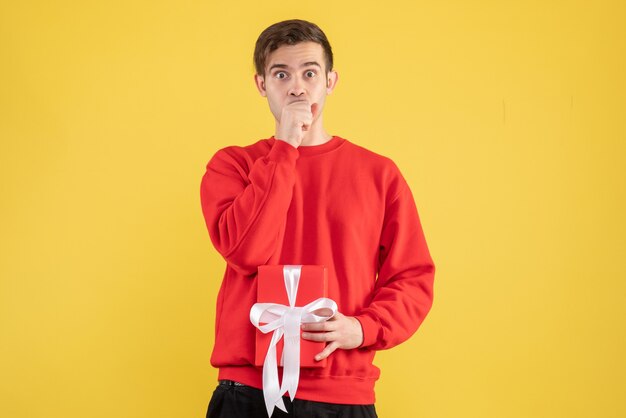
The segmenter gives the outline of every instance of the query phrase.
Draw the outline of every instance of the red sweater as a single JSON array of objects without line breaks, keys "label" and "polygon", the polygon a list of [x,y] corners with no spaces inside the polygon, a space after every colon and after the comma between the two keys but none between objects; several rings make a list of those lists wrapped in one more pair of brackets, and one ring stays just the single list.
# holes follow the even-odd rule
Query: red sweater
[{"label": "red sweater", "polygon": [[208,163],[201,184],[201,205],[211,241],[227,263],[217,300],[215,342],[210,364],[219,368],[219,379],[232,379],[262,389],[262,367],[254,367],[256,330],[249,320],[250,307],[256,302],[256,271],[260,264],[315,264],[328,266],[328,297],[337,302],[339,311],[360,321],[364,336],[362,347],[349,350],[338,349],[328,357],[326,368],[302,368],[296,398],[333,403],[358,404],[374,404],[374,384],[381,372],[372,363],[376,350],[388,349],[408,339],[418,328],[431,308],[433,297],[434,266],[424,236],[411,190],[393,161],[338,136],[321,145],[295,147],[272,136],[247,146],[231,146],[218,150]]}]

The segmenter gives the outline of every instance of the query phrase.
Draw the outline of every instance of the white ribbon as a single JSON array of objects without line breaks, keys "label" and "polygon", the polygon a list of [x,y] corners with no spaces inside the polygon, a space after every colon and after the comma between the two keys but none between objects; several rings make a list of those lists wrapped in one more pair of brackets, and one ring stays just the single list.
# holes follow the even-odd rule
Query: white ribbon
[{"label": "white ribbon", "polygon": [[[263,372],[263,392],[268,415],[270,418],[275,406],[287,413],[282,397],[287,392],[293,402],[298,385],[300,370],[300,329],[302,323],[312,323],[325,321],[333,317],[337,311],[337,305],[332,299],[321,297],[303,307],[295,307],[297,292],[301,274],[301,265],[285,265],[283,269],[284,281],[288,296],[289,306],[275,303],[255,303],[250,310],[250,319],[253,325],[264,333],[274,332],[264,361]],[[284,334],[285,338],[283,352],[283,371],[282,384],[279,388],[278,370],[276,346]],[[316,315],[314,312],[325,307],[332,312],[328,315]]]}]

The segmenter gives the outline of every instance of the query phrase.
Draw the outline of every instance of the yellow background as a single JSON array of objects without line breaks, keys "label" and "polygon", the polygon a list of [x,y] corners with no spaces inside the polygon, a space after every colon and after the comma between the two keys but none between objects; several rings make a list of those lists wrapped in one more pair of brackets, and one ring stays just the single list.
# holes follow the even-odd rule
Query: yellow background
[{"label": "yellow background", "polygon": [[216,295],[225,264],[211,245],[200,210],[199,185],[206,164],[216,150],[230,144],[246,145],[273,134],[274,123],[266,101],[253,87],[253,45],[263,28],[282,19],[300,18],[316,22],[327,34],[335,53],[339,83],[326,104],[326,129],[395,160],[412,188],[437,269],[434,307],[416,335],[404,344],[376,356],[383,375],[377,385],[377,407],[380,417],[569,417],[625,417],[626,214],[626,5],[620,1],[498,1],[386,2],[17,1],[3,0],[0,9],[0,416],[9,418],[52,417],[204,417],[217,373],[209,365]]}]

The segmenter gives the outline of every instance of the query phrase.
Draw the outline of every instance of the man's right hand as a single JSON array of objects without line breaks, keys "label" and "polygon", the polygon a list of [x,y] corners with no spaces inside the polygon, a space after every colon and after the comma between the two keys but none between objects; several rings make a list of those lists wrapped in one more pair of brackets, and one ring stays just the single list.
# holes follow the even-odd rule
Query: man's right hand
[{"label": "man's right hand", "polygon": [[318,104],[316,103],[311,104],[306,100],[300,100],[289,104],[283,107],[280,120],[277,127],[275,138],[289,143],[296,148],[300,146],[306,133],[310,128],[313,121],[317,114]]}]

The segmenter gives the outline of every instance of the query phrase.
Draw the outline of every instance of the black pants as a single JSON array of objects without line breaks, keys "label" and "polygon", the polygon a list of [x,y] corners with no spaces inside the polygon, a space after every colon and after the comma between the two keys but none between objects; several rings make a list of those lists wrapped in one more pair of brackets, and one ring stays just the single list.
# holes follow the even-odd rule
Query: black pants
[{"label": "black pants", "polygon": [[[208,407],[206,418],[268,418],[262,390],[245,385],[237,384],[231,381],[220,381],[213,394]],[[349,405],[310,401],[296,398],[292,403],[289,397],[285,396],[283,398],[288,414],[275,407],[271,418],[377,418],[374,405]]]}]

